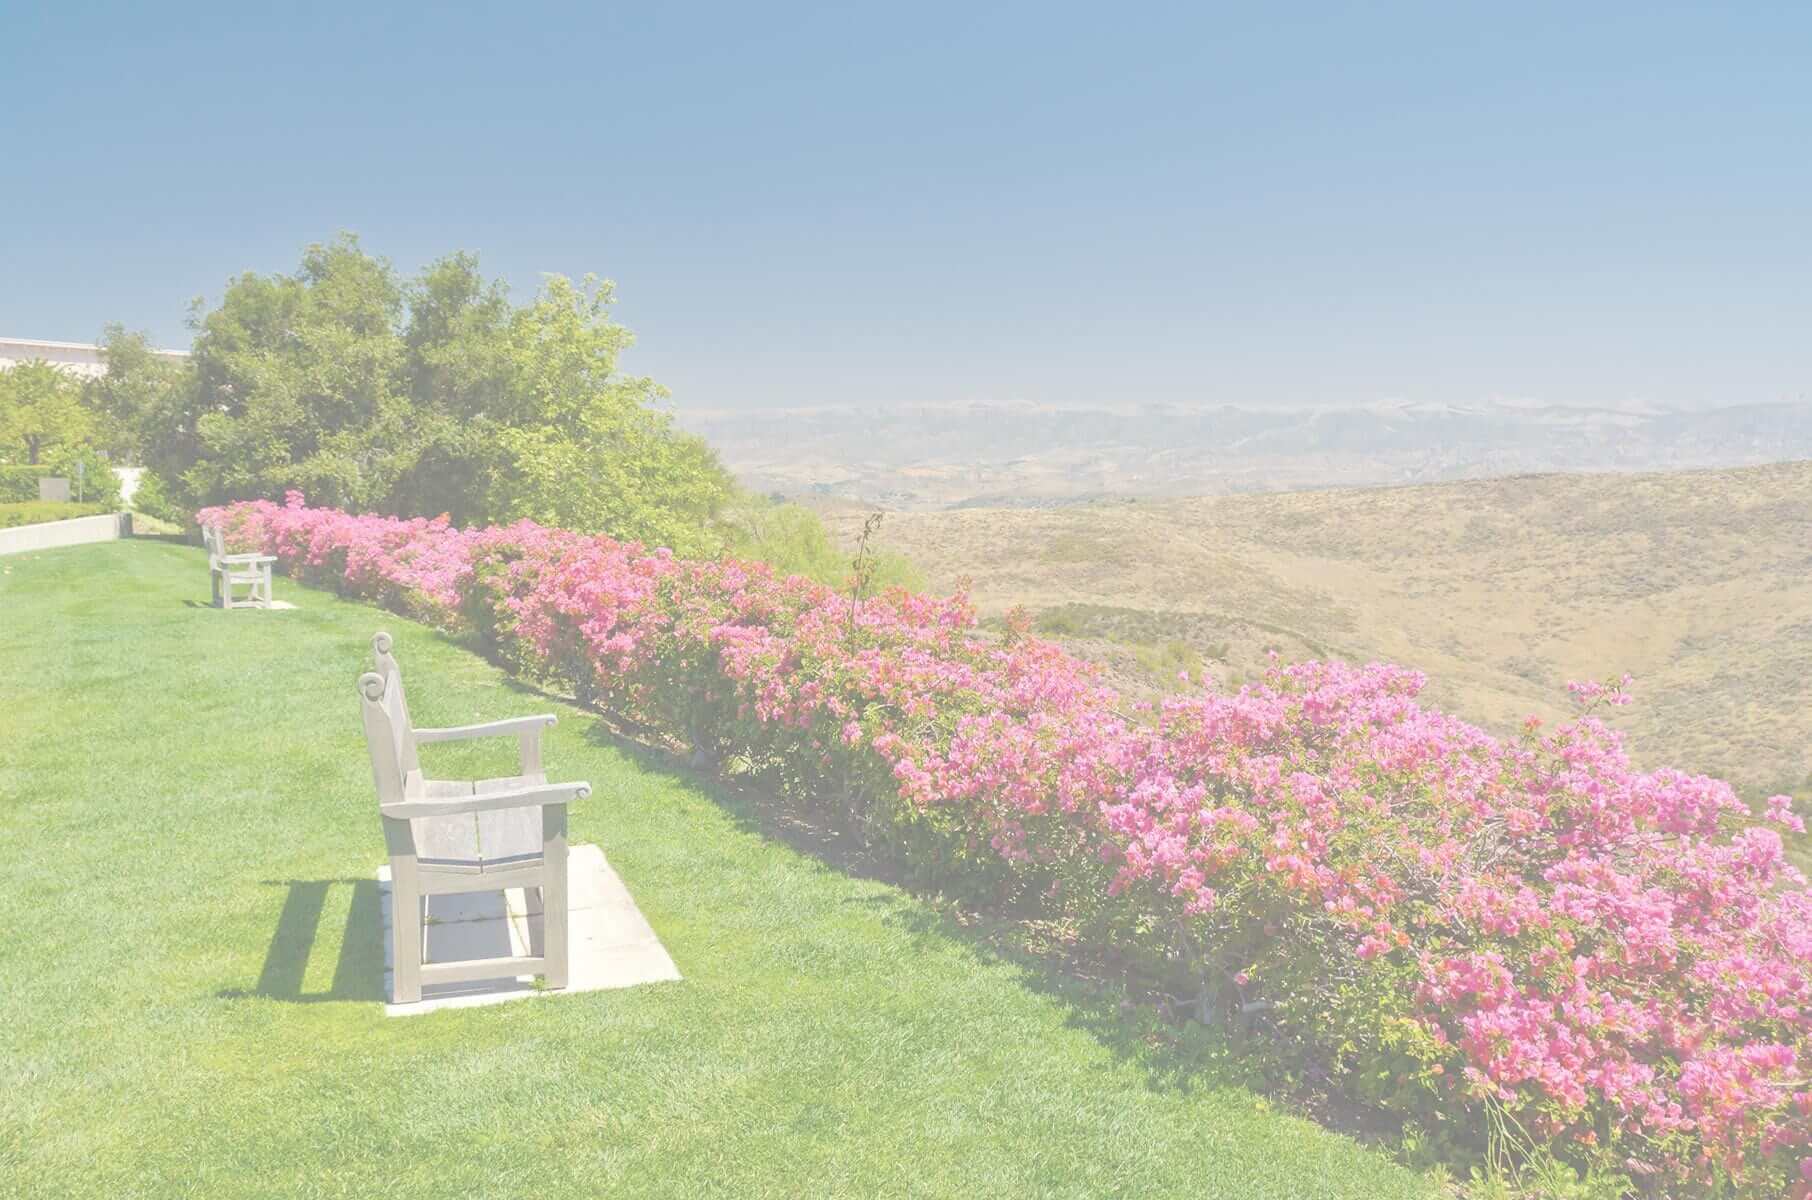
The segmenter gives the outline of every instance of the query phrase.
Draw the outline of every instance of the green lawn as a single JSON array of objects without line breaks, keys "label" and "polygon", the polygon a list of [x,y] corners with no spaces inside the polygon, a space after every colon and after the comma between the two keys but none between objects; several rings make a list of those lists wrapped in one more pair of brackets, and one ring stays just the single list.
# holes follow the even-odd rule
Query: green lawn
[{"label": "green lawn", "polygon": [[[297,612],[216,612],[199,550],[144,541],[0,557],[0,1196],[982,1196],[1403,1197],[1431,1195],[1431,1185],[1350,1141],[1269,1111],[1248,1091],[1148,1064],[1102,1018],[1037,971],[985,953],[923,900],[852,875],[764,834],[753,810],[656,757],[619,746],[590,714],[563,705],[547,751],[553,778],[590,778],[596,791],[573,812],[573,840],[600,843],[685,975],[685,981],[394,1019],[383,1016],[375,884],[383,849],[353,691],[375,628],[393,630],[421,724],[454,724],[550,707],[456,643],[413,623],[278,580]],[[429,759],[431,771],[509,773],[506,745]]]}]

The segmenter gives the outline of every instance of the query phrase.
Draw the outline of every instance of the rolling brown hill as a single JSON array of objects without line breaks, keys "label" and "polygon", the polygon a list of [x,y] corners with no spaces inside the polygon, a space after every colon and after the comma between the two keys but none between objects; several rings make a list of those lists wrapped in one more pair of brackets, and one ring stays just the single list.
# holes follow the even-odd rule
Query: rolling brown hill
[{"label": "rolling brown hill", "polygon": [[[1105,662],[1118,683],[1136,690],[1174,684],[1178,669],[1203,668],[1225,686],[1255,674],[1272,648],[1290,659],[1312,656],[1399,661],[1427,672],[1431,701],[1503,732],[1531,712],[1551,718],[1566,712],[1566,680],[1634,674],[1636,703],[1613,714],[1640,764],[1673,765],[1720,774],[1750,788],[1805,789],[1812,771],[1812,461],[1740,469],[1647,474],[1525,476],[1437,485],[1098,503],[1057,508],[984,508],[892,513],[883,526],[882,543],[910,555],[940,590],[968,583],[985,617],[1023,604],[1044,631]],[[848,508],[825,516],[847,538],[861,518]]]}]

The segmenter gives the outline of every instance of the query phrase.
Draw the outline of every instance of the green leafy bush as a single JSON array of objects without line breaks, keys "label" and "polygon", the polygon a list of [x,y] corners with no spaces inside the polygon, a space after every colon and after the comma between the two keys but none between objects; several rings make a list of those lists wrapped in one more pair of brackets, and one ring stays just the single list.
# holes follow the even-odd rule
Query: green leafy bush
[{"label": "green leafy bush", "polygon": [[173,498],[169,486],[157,472],[147,469],[143,475],[134,493],[131,506],[133,510],[186,529],[191,526],[192,512]]},{"label": "green leafy bush", "polygon": [[[39,480],[48,477],[61,477],[69,479],[72,501],[117,509],[122,506],[119,481],[110,464],[90,445],[72,445],[58,450],[47,462],[34,465],[0,466],[0,502],[13,503],[40,500]],[[78,463],[82,468],[79,486],[77,475]]]},{"label": "green leafy bush", "polygon": [[52,473],[47,464],[0,466],[0,503],[13,503],[27,501],[37,501],[39,497],[38,479]]},{"label": "green leafy bush", "polygon": [[[767,563],[784,575],[800,575],[840,589],[849,585],[853,572],[853,560],[835,545],[819,515],[802,506],[745,494],[739,497],[719,516],[718,525],[723,530],[728,552],[738,557]],[[924,587],[923,578],[910,561],[897,553],[881,552],[873,554],[870,583],[874,588],[902,587],[915,590]]]},{"label": "green leafy bush", "polygon": [[64,446],[52,455],[49,461],[51,475],[69,479],[71,500],[79,503],[96,505],[116,511],[123,507],[119,480],[110,463],[90,444]]},{"label": "green leafy bush", "polygon": [[0,529],[10,528],[102,514],[111,511],[110,506],[69,502],[44,501],[34,500],[0,504]]},{"label": "green leafy bush", "polygon": [[1133,653],[1142,668],[1157,682],[1166,686],[1176,686],[1180,677],[1186,682],[1192,680],[1199,682],[1203,674],[1203,662],[1201,656],[1183,639],[1170,639],[1158,644],[1135,646]]},{"label": "green leafy bush", "polygon": [[1036,632],[1045,636],[1074,638],[1085,636],[1088,630],[1086,618],[1075,610],[1079,606],[1067,605],[1039,613],[1033,627]]}]

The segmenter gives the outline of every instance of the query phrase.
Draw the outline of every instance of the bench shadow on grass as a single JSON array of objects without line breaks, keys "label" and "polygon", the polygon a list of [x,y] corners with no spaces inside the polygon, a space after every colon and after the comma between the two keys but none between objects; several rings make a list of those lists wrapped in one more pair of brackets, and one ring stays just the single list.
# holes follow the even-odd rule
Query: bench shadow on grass
[{"label": "bench shadow on grass", "polygon": [[[235,999],[259,996],[294,1003],[345,1002],[373,1002],[386,1000],[383,989],[383,950],[379,884],[375,879],[339,879],[264,881],[265,886],[286,888],[284,901],[256,986],[251,989],[225,989],[216,994],[222,999]],[[330,893],[335,888],[350,888],[351,900],[330,985],[326,991],[304,992],[305,978]]]}]

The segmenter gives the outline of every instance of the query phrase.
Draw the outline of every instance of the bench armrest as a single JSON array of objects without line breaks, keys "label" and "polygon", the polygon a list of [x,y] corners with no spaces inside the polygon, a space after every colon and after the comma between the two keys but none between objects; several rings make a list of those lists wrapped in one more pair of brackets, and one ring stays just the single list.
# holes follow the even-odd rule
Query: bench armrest
[{"label": "bench armrest", "polygon": [[217,563],[234,565],[245,564],[258,564],[277,561],[277,556],[247,553],[245,554],[219,555],[214,559]]},{"label": "bench armrest", "polygon": [[502,736],[519,736],[524,733],[539,733],[543,727],[554,725],[557,719],[552,713],[537,716],[513,718],[465,726],[438,728],[417,728],[412,731],[417,744]]},{"label": "bench armrest", "polygon": [[381,816],[394,819],[409,819],[537,806],[561,805],[590,796],[591,788],[587,781],[533,785],[512,789],[458,797],[413,799],[380,805]]},{"label": "bench armrest", "polygon": [[512,718],[468,726],[412,730],[416,744],[421,744],[514,735],[519,741],[519,773],[525,775],[540,773],[542,769],[540,738],[543,729],[556,723],[556,717],[551,714]]}]

